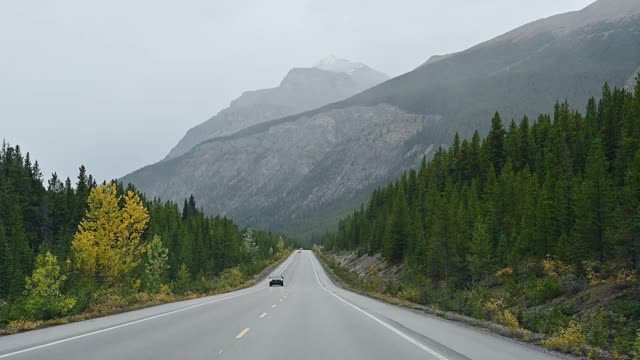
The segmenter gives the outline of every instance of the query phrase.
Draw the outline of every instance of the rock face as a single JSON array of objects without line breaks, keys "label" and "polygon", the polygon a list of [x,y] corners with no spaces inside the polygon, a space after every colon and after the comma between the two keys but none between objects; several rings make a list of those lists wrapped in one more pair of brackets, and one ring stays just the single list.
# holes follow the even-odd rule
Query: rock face
[{"label": "rock face", "polygon": [[230,106],[203,123],[189,130],[183,138],[170,152],[165,159],[170,159],[181,155],[188,151],[201,142],[213,138],[228,135],[256,124],[313,109],[334,102],[342,100],[387,80],[388,76],[362,64],[330,56],[311,68],[297,68],[290,70],[278,87],[245,92],[237,99],[231,102]]},{"label": "rock face", "polygon": [[[622,88],[640,65],[640,0],[601,0],[582,10],[537,21],[462,52],[433,58],[414,70],[346,99],[304,113],[262,123],[229,135],[207,140],[178,156],[138,170],[122,179],[134,184],[149,195],[179,201],[193,193],[207,212],[229,215],[241,223],[273,230],[284,230],[293,235],[318,234],[366,200],[372,189],[398,176],[402,170],[417,165],[423,155],[429,156],[437,147],[450,141],[455,130],[468,137],[474,130],[487,131],[492,114],[498,110],[507,121],[551,111],[554,101],[568,99],[572,105],[582,107],[589,96],[598,95],[605,81]],[[343,76],[356,73],[359,68],[330,59],[316,70]],[[248,94],[239,99],[238,103],[256,104]],[[297,82],[292,75],[281,87]],[[305,106],[316,106],[310,100]]]},{"label": "rock face", "polygon": [[373,107],[353,107],[328,111],[275,124],[264,130],[213,139],[201,144],[185,155],[147,167],[127,176],[124,180],[135,184],[150,196],[160,196],[165,199],[180,200],[187,194],[193,193],[207,212],[225,215],[260,228],[280,228],[296,221],[303,223],[317,211],[341,203],[352,203],[364,189],[370,189],[404,169],[415,165],[433,149],[428,145],[412,144],[412,140],[438,123],[439,117],[409,114],[390,105],[378,105]]},{"label": "rock face", "polygon": [[401,280],[403,269],[403,265],[395,265],[388,262],[383,258],[382,254],[378,253],[372,255],[364,254],[360,255],[355,252],[349,252],[345,251],[338,254],[329,255],[341,266],[345,268],[349,271],[356,274],[362,279],[369,282],[375,281],[374,276],[379,276],[383,282],[389,282],[397,283]]}]

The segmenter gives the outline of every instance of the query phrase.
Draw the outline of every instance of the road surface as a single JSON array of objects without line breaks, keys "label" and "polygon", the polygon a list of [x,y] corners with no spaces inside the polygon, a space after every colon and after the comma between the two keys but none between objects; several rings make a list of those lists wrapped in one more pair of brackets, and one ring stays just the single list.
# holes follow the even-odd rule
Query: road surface
[{"label": "road surface", "polygon": [[8,336],[0,337],[0,359],[65,359],[155,359],[301,359],[305,360],[328,359],[394,359],[399,360],[422,359],[452,360],[465,359],[518,360],[557,359],[561,357],[481,330],[384,303],[338,288],[331,281],[311,251],[293,253],[274,273],[285,275],[285,287],[268,287],[266,280],[250,288],[226,294],[159,306],[101,318]]}]

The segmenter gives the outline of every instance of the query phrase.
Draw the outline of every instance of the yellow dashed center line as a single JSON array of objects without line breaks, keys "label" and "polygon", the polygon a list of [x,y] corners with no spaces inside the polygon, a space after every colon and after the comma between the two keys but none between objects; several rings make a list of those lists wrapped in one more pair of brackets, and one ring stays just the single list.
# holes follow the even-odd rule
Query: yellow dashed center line
[{"label": "yellow dashed center line", "polygon": [[251,329],[249,328],[245,328],[245,329],[241,331],[237,336],[236,334],[236,339],[240,339],[241,338]]}]

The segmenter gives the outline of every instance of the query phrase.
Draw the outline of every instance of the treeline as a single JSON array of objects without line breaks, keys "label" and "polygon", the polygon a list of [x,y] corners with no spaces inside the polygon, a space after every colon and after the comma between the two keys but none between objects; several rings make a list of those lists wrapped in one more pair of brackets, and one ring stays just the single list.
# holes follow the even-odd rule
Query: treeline
[{"label": "treeline", "polygon": [[[513,328],[524,327],[530,330],[567,337],[575,336],[588,344],[629,354],[633,346],[639,346],[640,312],[638,274],[640,267],[640,80],[638,76],[634,93],[604,85],[600,100],[590,99],[584,115],[565,102],[556,104],[553,115],[541,115],[532,123],[526,116],[518,123],[512,121],[505,127],[498,113],[493,117],[490,133],[482,140],[476,131],[471,139],[462,140],[456,135],[449,147],[439,149],[430,162],[423,161],[419,169],[406,172],[395,182],[374,191],[368,203],[340,222],[338,230],[323,237],[324,247],[329,250],[349,250],[372,254],[381,253],[389,262],[402,264],[406,274],[399,286],[389,283],[376,290],[401,296],[416,302],[434,304],[475,317],[495,320]],[[610,292],[619,294],[616,289],[629,289],[633,295],[623,294],[596,309],[581,308],[574,303],[563,306],[561,302],[544,310],[536,308],[553,299],[585,289],[590,285],[610,284]],[[571,321],[582,321],[582,326]]]},{"label": "treeline", "polygon": [[430,162],[423,161],[419,169],[403,174],[399,180],[373,192],[368,204],[340,223],[338,231],[325,237],[324,244],[328,249],[361,249],[371,253],[380,251],[392,262],[406,261],[434,279],[462,286],[470,285],[474,279],[508,266],[516,267],[528,258],[542,259],[550,255],[584,270],[587,262],[627,269],[637,269],[640,263],[640,81],[634,95],[622,89],[611,89],[605,84],[600,101],[590,99],[584,116],[565,102],[556,104],[553,116],[542,115],[532,124],[526,116],[518,125],[512,120],[505,130],[499,114],[495,114],[489,134],[481,141],[476,131],[472,139],[460,141],[457,135],[448,149],[440,148]]},{"label": "treeline", "polygon": [[[130,297],[139,292],[158,293],[162,284],[164,293],[206,292],[217,286],[214,282],[224,276],[234,278],[225,286],[231,287],[259,272],[282,255],[292,244],[287,238],[240,228],[231,220],[220,216],[208,217],[199,209],[193,196],[180,205],[155,199],[149,201],[132,186],[114,182],[99,184],[81,166],[77,179],[73,182],[68,178],[63,181],[55,173],[45,183],[37,161],[32,163],[29,154],[23,154],[19,146],[11,146],[3,142],[0,152],[0,323],[22,318],[48,318],[85,311],[97,302],[96,295],[111,288],[118,296],[125,294]],[[41,286],[54,286],[64,298],[73,299],[73,306],[64,311],[30,312],[28,306],[49,307],[28,302],[39,280]],[[57,273],[57,278],[37,279],[36,274]],[[105,274],[119,274],[116,278]],[[87,267],[87,261],[95,264]]]}]

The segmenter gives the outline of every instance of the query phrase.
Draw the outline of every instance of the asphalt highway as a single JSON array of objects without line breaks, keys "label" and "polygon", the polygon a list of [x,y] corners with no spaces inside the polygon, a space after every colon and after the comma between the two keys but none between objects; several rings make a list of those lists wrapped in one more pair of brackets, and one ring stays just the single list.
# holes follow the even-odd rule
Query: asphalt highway
[{"label": "asphalt highway", "polygon": [[300,359],[304,360],[327,359],[422,359],[452,360],[467,359],[508,360],[561,359],[558,355],[475,328],[385,303],[341,289],[332,283],[311,251],[296,251],[272,273],[285,275],[285,287],[269,287],[267,279],[250,288],[220,295],[158,306],[111,316],[7,336],[0,337],[0,359],[65,359],[182,359]]}]

